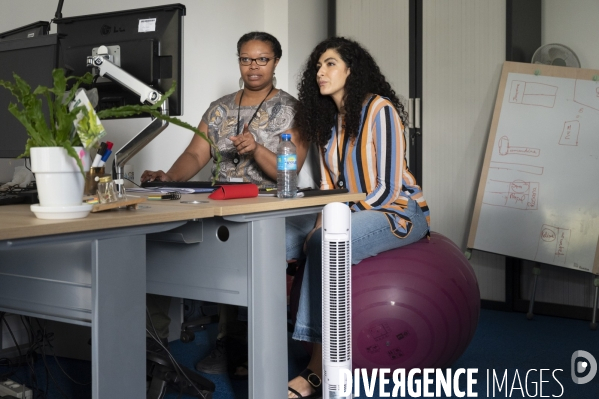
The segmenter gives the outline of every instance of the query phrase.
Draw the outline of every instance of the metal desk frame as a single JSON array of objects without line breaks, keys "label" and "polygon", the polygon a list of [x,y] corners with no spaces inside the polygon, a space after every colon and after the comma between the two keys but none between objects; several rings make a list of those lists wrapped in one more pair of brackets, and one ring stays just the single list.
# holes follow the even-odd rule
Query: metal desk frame
[{"label": "metal desk frame", "polygon": [[[292,204],[301,207],[250,213],[231,211],[233,215],[208,217],[187,221],[167,221],[153,224],[49,235],[37,232],[38,237],[0,240],[0,310],[25,315],[92,327],[92,395],[94,399],[145,398],[145,293],[150,293],[248,306],[249,380],[249,398],[276,399],[285,397],[287,390],[287,349],[285,270],[285,217],[318,212],[324,204],[336,200],[354,200],[347,197],[330,197],[318,204],[303,202]],[[190,244],[156,241],[156,233],[165,232],[171,236],[178,228],[200,234],[201,242]],[[229,234],[227,241],[217,238],[218,228],[225,228]],[[35,229],[36,222],[31,222],[28,228]],[[146,241],[148,234],[153,239]]]},{"label": "metal desk frame", "polygon": [[92,327],[92,398],[145,398],[145,314],[146,234],[172,229],[185,222],[170,222],[161,224],[94,231],[0,241],[0,310],[35,317]]},{"label": "metal desk frame", "polygon": [[[188,223],[183,234],[201,238],[195,243],[181,243],[160,241],[162,234],[153,235],[147,245],[147,289],[148,293],[244,306],[248,306],[248,352],[249,398],[277,399],[286,397],[288,376],[287,335],[287,325],[285,230],[285,217],[319,212],[323,206],[314,207],[210,218]],[[218,238],[219,229],[227,232],[228,237],[226,242]]]}]

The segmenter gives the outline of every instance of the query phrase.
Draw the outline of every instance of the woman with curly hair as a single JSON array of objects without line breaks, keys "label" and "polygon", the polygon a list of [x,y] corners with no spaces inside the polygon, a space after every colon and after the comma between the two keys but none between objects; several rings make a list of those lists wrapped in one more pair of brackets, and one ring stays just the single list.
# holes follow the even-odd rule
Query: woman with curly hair
[{"label": "woman with curly hair", "polygon": [[[324,40],[311,53],[299,84],[299,101],[296,121],[300,132],[307,140],[317,143],[320,148],[321,168],[321,189],[346,188],[351,192],[366,193],[366,199],[351,204],[352,250],[352,264],[382,252],[418,241],[429,233],[429,211],[421,191],[406,164],[404,131],[405,111],[396,94],[387,81],[369,52],[356,42],[342,37]],[[307,368],[289,383],[288,398],[315,398],[321,395],[322,356],[321,239],[321,219],[319,214],[315,225],[296,225],[294,232],[299,235],[308,232],[304,248],[307,256],[303,278],[296,324],[293,338],[314,343],[312,356]]]}]

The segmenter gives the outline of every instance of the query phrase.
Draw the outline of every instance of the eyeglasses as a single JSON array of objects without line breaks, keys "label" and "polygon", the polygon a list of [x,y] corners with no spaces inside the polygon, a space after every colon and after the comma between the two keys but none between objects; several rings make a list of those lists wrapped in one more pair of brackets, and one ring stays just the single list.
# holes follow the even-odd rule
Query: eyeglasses
[{"label": "eyeglasses", "polygon": [[275,59],[274,57],[272,58],[263,57],[255,58],[243,57],[239,57],[238,59],[240,64],[245,66],[249,66],[250,65],[255,61],[258,66],[266,66],[270,60]]}]

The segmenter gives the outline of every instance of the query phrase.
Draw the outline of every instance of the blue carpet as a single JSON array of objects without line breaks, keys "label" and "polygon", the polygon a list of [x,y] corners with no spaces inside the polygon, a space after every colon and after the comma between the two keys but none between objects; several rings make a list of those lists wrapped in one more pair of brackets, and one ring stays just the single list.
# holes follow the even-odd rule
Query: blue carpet
[{"label": "blue carpet", "polygon": [[[527,321],[524,314],[482,310],[477,331],[468,349],[453,365],[452,370],[478,368],[474,390],[481,397],[510,397],[515,398],[542,397],[538,387],[542,386],[542,396],[583,399],[599,398],[599,374],[587,384],[579,385],[573,382],[570,375],[570,365],[572,353],[577,350],[586,350],[599,360],[599,331],[590,331],[588,322],[584,321],[542,316],[535,316],[534,320]],[[53,357],[47,355],[46,362],[52,378],[46,375],[44,362],[39,358],[35,364],[35,375],[38,388],[46,392],[46,381],[48,381],[47,396],[35,396],[50,399],[69,398],[78,399],[91,397],[90,385],[79,385],[69,380],[59,368]],[[186,344],[176,341],[171,343],[171,351],[181,364],[192,369],[195,363],[209,352],[215,337],[215,326],[209,326],[208,330],[197,333],[194,341]],[[204,375],[217,384],[213,399],[248,398],[247,381],[232,380],[226,375]],[[90,362],[59,358],[60,365],[71,377],[79,382],[90,382]],[[293,377],[306,365],[308,358],[301,345],[291,340],[289,347],[289,376]],[[32,373],[22,365],[10,378],[32,386]],[[487,370],[493,377],[493,371],[501,381],[505,373],[506,380],[501,390],[492,384],[487,387]],[[380,398],[393,391],[393,381],[383,387],[383,396],[378,381],[374,389],[374,398]],[[466,391],[465,378],[461,377],[459,386],[461,391]],[[360,398],[365,398],[364,385],[360,382]],[[166,399],[175,399],[179,397],[177,393],[166,394]],[[11,368],[1,365],[0,374],[7,373]],[[434,383],[428,390],[435,393]],[[544,369],[541,383],[540,369]],[[181,399],[193,398],[190,396],[181,396]],[[455,391],[453,396],[434,396],[439,397],[455,397]]]}]

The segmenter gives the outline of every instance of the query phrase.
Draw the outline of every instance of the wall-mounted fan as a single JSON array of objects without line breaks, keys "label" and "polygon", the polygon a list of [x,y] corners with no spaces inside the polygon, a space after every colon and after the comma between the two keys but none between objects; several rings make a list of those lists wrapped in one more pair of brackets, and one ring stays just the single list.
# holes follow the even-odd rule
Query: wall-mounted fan
[{"label": "wall-mounted fan", "polygon": [[544,45],[537,49],[534,54],[531,62],[534,64],[542,64],[559,66],[574,67],[579,68],[581,67],[579,59],[573,51],[568,47],[564,45],[556,43]]}]

